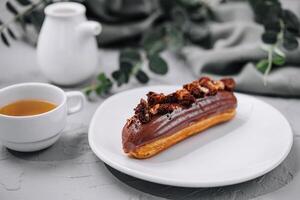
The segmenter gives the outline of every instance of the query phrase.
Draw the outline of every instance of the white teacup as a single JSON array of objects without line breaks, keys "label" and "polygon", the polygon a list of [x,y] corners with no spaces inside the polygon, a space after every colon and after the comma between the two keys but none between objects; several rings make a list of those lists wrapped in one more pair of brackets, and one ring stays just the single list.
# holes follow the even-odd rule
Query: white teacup
[{"label": "white teacup", "polygon": [[[54,103],[57,107],[47,112],[36,115],[26,116],[12,116],[0,114],[0,138],[3,145],[10,149],[26,152],[35,151],[43,149],[53,144],[60,136],[61,131],[63,130],[66,124],[67,115],[73,114],[78,112],[84,107],[85,97],[81,92],[75,91],[69,92],[65,92],[61,89],[53,85],[41,83],[21,83],[23,84],[18,84],[7,87],[0,90],[0,107],[1,107],[19,100],[32,99],[42,100]],[[72,98],[72,106],[68,103]]]}]

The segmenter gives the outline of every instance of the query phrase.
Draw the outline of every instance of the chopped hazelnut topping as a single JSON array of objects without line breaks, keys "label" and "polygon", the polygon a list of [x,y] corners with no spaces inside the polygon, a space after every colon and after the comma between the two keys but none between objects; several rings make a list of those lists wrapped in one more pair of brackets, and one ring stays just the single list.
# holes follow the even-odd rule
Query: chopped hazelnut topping
[{"label": "chopped hazelnut topping", "polygon": [[235,81],[231,78],[226,78],[219,80],[224,83],[225,88],[224,89],[229,91],[233,91],[233,88],[234,90],[236,83],[235,85]]},{"label": "chopped hazelnut topping", "polygon": [[196,98],[200,98],[205,96],[209,91],[207,88],[203,87],[201,87],[198,81],[193,81],[192,83],[184,85],[183,87],[187,90]]},{"label": "chopped hazelnut topping", "polygon": [[224,90],[225,86],[223,82],[221,81],[214,81],[214,84],[218,91],[219,90]]},{"label": "chopped hazelnut topping", "polygon": [[208,94],[209,93],[209,89],[208,88],[202,87],[200,86],[199,88],[201,91],[202,92],[205,94]]},{"label": "chopped hazelnut topping", "polygon": [[212,80],[208,77],[201,77],[198,81],[200,85],[202,85],[207,82]]},{"label": "chopped hazelnut topping", "polygon": [[166,101],[166,97],[165,95],[161,93],[149,92],[147,95],[148,98],[147,99],[149,106],[152,106],[159,103],[164,103],[165,99]]},{"label": "chopped hazelnut topping", "polygon": [[200,86],[207,88],[209,91],[208,93],[211,95],[215,95],[216,94],[218,90],[214,83],[208,78],[206,79],[200,79],[199,82]]},{"label": "chopped hazelnut topping", "polygon": [[170,93],[172,94],[166,95],[166,99],[165,103],[176,103],[178,100],[176,97],[175,93]]},{"label": "chopped hazelnut topping", "polygon": [[184,106],[189,106],[197,100],[195,98],[188,90],[184,89],[180,89],[175,92],[175,95],[178,101],[178,103]]},{"label": "chopped hazelnut topping", "polygon": [[150,121],[150,116],[151,118],[148,105],[147,101],[146,101],[143,99],[141,99],[140,102],[134,110],[135,110],[135,114],[139,120],[143,123],[148,123],[146,122]]},{"label": "chopped hazelnut topping", "polygon": [[158,110],[161,104],[157,104],[155,105],[150,109],[150,113],[153,115],[157,114],[158,112]]},{"label": "chopped hazelnut topping", "polygon": [[149,92],[147,95],[147,101],[141,98],[140,102],[135,109],[135,115],[128,120],[128,124],[135,123],[137,119],[141,123],[147,123],[151,120],[153,116],[158,115],[163,115],[168,113],[172,113],[174,110],[190,106],[197,101],[196,99],[214,95],[219,91],[227,90],[228,91],[233,91],[235,84],[234,79],[228,78],[222,79],[218,81],[214,81],[208,77],[203,77],[198,80],[188,84],[185,84],[182,89],[176,91],[176,92],[166,95],[162,93]]}]

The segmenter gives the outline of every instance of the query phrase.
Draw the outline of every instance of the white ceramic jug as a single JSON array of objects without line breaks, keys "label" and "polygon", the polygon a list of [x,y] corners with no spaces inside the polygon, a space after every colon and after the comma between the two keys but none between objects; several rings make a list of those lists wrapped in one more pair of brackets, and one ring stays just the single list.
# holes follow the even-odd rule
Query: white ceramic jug
[{"label": "white ceramic jug", "polygon": [[46,18],[45,19],[39,36],[37,48],[37,57],[39,66],[46,77],[53,82],[60,85],[73,85],[81,82],[87,79],[95,72],[98,62],[98,58],[97,45],[95,36],[101,32],[101,26],[98,22],[92,21],[87,21],[85,14],[85,7],[79,3],[65,2],[50,4],[45,9]]}]

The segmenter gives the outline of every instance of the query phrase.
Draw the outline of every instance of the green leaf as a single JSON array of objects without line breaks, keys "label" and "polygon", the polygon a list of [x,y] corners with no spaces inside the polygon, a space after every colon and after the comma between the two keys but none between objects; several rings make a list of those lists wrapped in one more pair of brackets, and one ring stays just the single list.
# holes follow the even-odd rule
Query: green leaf
[{"label": "green leaf", "polygon": [[275,44],[277,41],[277,35],[278,33],[274,31],[265,31],[267,32],[263,33],[262,38],[263,42],[267,44]]},{"label": "green leaf", "polygon": [[163,51],[166,47],[166,45],[163,40],[159,40],[154,42],[153,41],[152,45],[150,45],[147,47],[145,47],[147,54],[147,55],[151,56],[152,55],[157,54]]},{"label": "green leaf", "polygon": [[167,73],[168,71],[168,66],[165,60],[160,57],[160,56],[156,54],[152,56],[149,59],[149,67],[151,71],[157,74],[163,75]]},{"label": "green leaf", "polygon": [[118,87],[119,86],[120,86],[125,83],[128,83],[129,78],[127,77],[129,76],[124,73],[120,73],[120,75],[117,80]]},{"label": "green leaf", "polygon": [[117,80],[117,85],[120,86],[125,83],[128,83],[129,79],[129,75],[121,71],[117,71],[119,70],[115,71],[112,73],[113,80],[114,79],[116,82]]},{"label": "green leaf", "polygon": [[184,41],[183,32],[174,26],[172,25],[170,25],[166,27],[166,34],[165,39],[169,49],[175,51],[182,48],[184,45]]},{"label": "green leaf", "polygon": [[277,34],[281,31],[281,27],[279,19],[276,19],[272,18],[271,20],[266,23],[265,22],[265,26],[264,24],[266,30],[269,31],[273,31]]},{"label": "green leaf", "polygon": [[106,94],[105,93],[105,86],[100,84],[95,88],[96,95],[97,94],[99,96]]},{"label": "green leaf", "polygon": [[132,71],[134,66],[133,61],[131,62],[125,61],[121,61],[120,64],[120,71],[122,71],[122,72],[127,74],[130,75]]},{"label": "green leaf", "polygon": [[283,47],[288,50],[293,50],[297,48],[298,46],[298,42],[295,36],[291,33],[287,31],[285,31],[283,43]]},{"label": "green leaf", "polygon": [[119,58],[119,64],[120,72],[125,73],[125,82],[127,83],[129,80],[130,75],[135,67],[136,66],[140,65],[142,61],[142,59],[139,51],[134,49],[126,49],[122,51],[121,52]]},{"label": "green leaf", "polygon": [[106,75],[104,73],[100,73],[97,77],[98,81],[103,82],[105,82],[107,79]]},{"label": "green leaf", "polygon": [[136,69],[137,71],[142,62],[142,58],[140,52],[136,49],[135,49],[128,48],[121,51],[119,57],[119,70],[114,71],[112,74],[113,79],[116,81],[118,86],[122,86],[121,85],[129,82],[130,78],[133,73],[136,73]]},{"label": "green leaf", "polygon": [[140,70],[139,69],[135,75],[136,79],[141,83],[145,84],[149,81],[149,77],[148,76],[144,71]]},{"label": "green leaf", "polygon": [[118,79],[120,75],[120,71],[116,70],[117,71],[112,72],[112,76],[114,80],[118,80]]},{"label": "green leaf", "polygon": [[10,44],[5,34],[3,33],[5,32],[1,32],[1,39],[6,46],[9,47],[10,45]]},{"label": "green leaf", "polygon": [[45,16],[44,13],[38,10],[35,10],[31,12],[25,16],[24,17],[26,20],[27,21],[31,23],[34,27],[37,32],[41,31],[40,30]]},{"label": "green leaf", "polygon": [[100,96],[104,94],[104,85],[99,84],[95,89],[96,94]]},{"label": "green leaf", "polygon": [[255,20],[259,23],[264,24],[265,26],[275,21],[279,21],[282,11],[280,2],[277,0],[263,0],[259,1],[257,0],[249,0],[250,4],[252,7],[255,13]]},{"label": "green leaf", "polygon": [[296,33],[294,34],[299,34],[300,32],[300,23],[298,18],[292,11],[284,9],[283,12],[283,17],[286,28],[291,32]]},{"label": "green leaf", "polygon": [[32,4],[33,3],[29,0],[14,0],[17,1],[20,5],[25,6]]},{"label": "green leaf", "polygon": [[8,33],[11,37],[12,38],[15,40],[17,39],[15,35],[12,30],[8,27],[7,30]]},{"label": "green leaf", "polygon": [[99,81],[96,86],[95,88],[95,92],[100,96],[103,95],[108,94],[112,87],[112,83],[110,79],[106,77],[107,76],[103,73],[102,73],[98,75],[97,80]]},{"label": "green leaf", "polygon": [[265,72],[267,69],[269,63],[267,59],[263,59],[259,61],[256,65],[256,67],[260,72],[265,73]]},{"label": "green leaf", "polygon": [[174,24],[174,26],[179,27],[183,27],[186,23],[188,19],[185,10],[181,9],[177,7],[173,9],[172,10],[171,14],[172,24]]},{"label": "green leaf", "polygon": [[92,88],[88,88],[84,90],[84,93],[87,95],[85,96],[90,96],[90,95],[93,91],[93,89]]},{"label": "green leaf", "polygon": [[285,57],[284,57],[277,55],[273,58],[272,63],[279,66],[280,66],[284,64],[285,62]]},{"label": "green leaf", "polygon": [[11,4],[8,0],[6,3],[6,7],[12,14],[17,15],[18,15],[18,11],[17,10],[14,6],[15,5]]},{"label": "green leaf", "polygon": [[128,61],[133,63],[133,64],[137,62],[140,62],[141,60],[141,56],[138,50],[132,49],[127,48],[127,49],[122,50],[120,53],[119,60],[122,61]]},{"label": "green leaf", "polygon": [[97,78],[99,82],[104,83],[110,83],[111,82],[109,78],[104,74],[106,73],[100,73]]},{"label": "green leaf", "polygon": [[142,44],[148,56],[150,56],[156,54],[157,54],[162,51],[166,48],[166,45],[164,41],[165,32],[165,28],[162,26],[158,27],[153,29],[155,30],[150,31],[145,34],[143,39]]},{"label": "green leaf", "polygon": [[24,32],[27,32],[26,26],[26,22],[27,23],[25,19],[27,19],[23,16],[20,17],[15,21],[20,24],[20,26]]}]

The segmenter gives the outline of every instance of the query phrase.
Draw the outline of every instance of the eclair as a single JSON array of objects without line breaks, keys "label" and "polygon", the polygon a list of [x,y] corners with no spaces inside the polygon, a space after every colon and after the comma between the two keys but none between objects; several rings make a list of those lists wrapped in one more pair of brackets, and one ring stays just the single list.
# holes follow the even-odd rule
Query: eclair
[{"label": "eclair", "polygon": [[185,139],[213,126],[230,120],[235,116],[237,104],[237,100],[233,92],[235,85],[234,79],[227,78],[215,81],[207,77],[203,77],[197,80],[183,86],[184,87],[170,94],[157,93],[152,91],[147,94],[147,100],[141,98],[140,102],[134,110],[134,114],[126,123],[122,131],[122,139],[123,149],[126,154],[132,158],[143,159],[151,157]]}]

